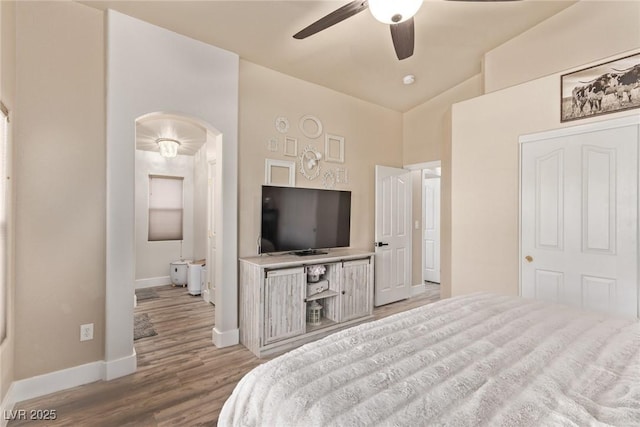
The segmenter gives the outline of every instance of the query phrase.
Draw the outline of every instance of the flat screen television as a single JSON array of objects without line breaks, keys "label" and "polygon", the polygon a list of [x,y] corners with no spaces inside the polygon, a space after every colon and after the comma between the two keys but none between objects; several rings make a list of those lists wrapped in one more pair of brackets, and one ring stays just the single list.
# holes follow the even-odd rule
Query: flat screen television
[{"label": "flat screen television", "polygon": [[321,249],[348,247],[350,243],[350,229],[351,191],[345,191],[290,187],[262,186],[261,235],[260,253],[283,252],[292,252],[298,255],[304,255],[322,253]]}]

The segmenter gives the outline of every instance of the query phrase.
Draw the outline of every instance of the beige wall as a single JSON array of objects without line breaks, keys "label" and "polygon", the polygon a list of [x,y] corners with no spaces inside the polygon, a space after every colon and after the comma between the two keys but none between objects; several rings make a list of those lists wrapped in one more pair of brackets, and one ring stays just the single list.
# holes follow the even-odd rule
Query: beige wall
[{"label": "beige wall", "polygon": [[[8,231],[7,249],[8,255],[7,266],[7,335],[5,340],[0,347],[0,402],[2,402],[14,377],[15,334],[14,307],[15,292],[14,247],[15,243],[14,234],[14,217],[12,209],[15,197],[13,190],[13,179],[8,181],[7,206],[7,217]],[[15,119],[15,2],[3,1],[0,6],[0,99],[9,110],[11,121]],[[13,177],[12,169],[14,148],[12,134],[12,122],[9,126],[8,143],[8,176]]]},{"label": "beige wall", "polygon": [[[443,152],[450,143],[450,134],[449,121],[451,105],[464,100],[479,96],[483,93],[482,75],[477,75],[403,114],[403,165],[409,165],[440,160],[444,157]],[[413,177],[412,267],[412,285],[422,283],[422,179],[420,173],[414,172]],[[419,221],[419,229],[415,228],[415,220]],[[441,222],[445,220],[443,211],[441,213]],[[446,196],[443,189],[441,189],[442,197]],[[441,252],[442,250],[443,239],[441,235]]]},{"label": "beige wall", "polygon": [[[451,186],[451,224],[446,233],[451,235],[451,259],[445,267],[453,296],[480,290],[498,291],[509,294],[518,294],[518,252],[519,136],[572,125],[577,123],[560,124],[560,75],[573,70],[569,69],[457,104],[452,109],[452,152],[447,162],[451,161],[451,176],[448,182]],[[517,44],[520,50],[538,54],[531,62],[555,61],[556,56],[565,54],[566,50],[582,49],[594,55],[578,36],[561,52],[550,50],[543,53],[531,46],[534,38],[536,45],[543,43],[553,45],[559,28],[570,28],[578,35],[594,30],[589,21],[575,22],[576,10],[584,7],[591,13],[601,12],[597,28],[612,28],[627,21],[625,15],[637,9],[622,7],[613,15],[606,4],[600,3],[598,9],[580,3],[562,13],[564,21],[557,16],[538,26],[533,34],[529,33],[521,39],[511,42],[510,49]],[[635,110],[580,121],[580,124],[639,113]],[[618,56],[621,48],[614,40],[610,41],[609,54]],[[635,28],[628,28],[628,37],[636,40],[639,49],[637,20]],[[601,46],[594,46],[597,55],[602,55]],[[594,64],[611,58],[601,56]],[[585,64],[575,64],[580,68]]]},{"label": "beige wall", "polygon": [[608,56],[628,51],[640,47],[640,0],[624,0],[622,1],[580,1],[575,5],[568,8],[486,54],[484,63],[486,92],[490,92],[572,68],[576,68]]},{"label": "beige wall", "polygon": [[[16,6],[17,40],[16,55],[17,94],[15,129],[17,145],[16,162],[16,223],[15,380],[104,359],[105,253],[105,100],[103,12],[71,2],[18,2]],[[94,323],[94,341],[79,342],[79,326],[85,323]]]},{"label": "beige wall", "polygon": [[477,75],[448,90],[427,102],[418,106],[403,114],[403,164],[407,165],[438,160],[442,160],[442,149],[447,131],[445,119],[452,104],[483,94],[482,75]]},{"label": "beige wall", "polygon": [[[352,190],[351,248],[373,249],[374,233],[374,165],[402,166],[402,118],[400,113],[291,77],[245,61],[240,61],[239,173],[239,256],[256,255],[256,240],[260,232],[261,186],[264,182],[264,166],[266,158],[295,161],[293,157],[284,156],[282,150],[284,136],[275,129],[274,122],[276,117],[283,116],[289,119],[290,127],[287,135],[298,139],[298,153],[310,144],[324,154],[324,136],[312,140],[304,137],[298,128],[298,121],[304,115],[311,114],[321,121],[325,132],[345,137],[345,164],[322,162],[323,173],[312,182],[296,172],[296,186],[323,188],[323,174],[325,170],[343,167],[348,169],[348,185],[337,184],[335,189]],[[279,141],[278,153],[267,150],[267,141],[276,136]]]}]

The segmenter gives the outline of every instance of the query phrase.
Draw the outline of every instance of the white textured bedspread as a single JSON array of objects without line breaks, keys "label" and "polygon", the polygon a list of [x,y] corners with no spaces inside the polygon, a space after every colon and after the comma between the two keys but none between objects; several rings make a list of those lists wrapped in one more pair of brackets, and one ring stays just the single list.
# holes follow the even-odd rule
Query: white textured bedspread
[{"label": "white textured bedspread", "polygon": [[223,407],[219,420],[219,426],[361,426],[368,425],[419,426],[432,425],[465,426],[483,425],[492,426],[587,426],[591,425],[640,426],[640,322],[590,313],[539,301],[489,294],[475,294],[449,299],[345,330],[299,348],[257,367],[243,378]]}]

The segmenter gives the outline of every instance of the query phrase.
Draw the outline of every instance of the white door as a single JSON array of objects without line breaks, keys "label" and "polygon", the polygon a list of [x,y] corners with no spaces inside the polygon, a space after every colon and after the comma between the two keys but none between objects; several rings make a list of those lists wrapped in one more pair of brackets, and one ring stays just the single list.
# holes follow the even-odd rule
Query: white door
[{"label": "white door", "polygon": [[521,233],[521,292],[523,296],[543,299],[611,313],[636,317],[638,313],[638,126],[627,126],[551,138],[522,144]]},{"label": "white door", "polygon": [[434,177],[425,172],[423,175],[423,237],[422,245],[423,261],[423,281],[440,283],[440,181],[440,177]]},{"label": "white door", "polygon": [[411,217],[412,213],[411,204],[411,174],[408,170],[375,165],[375,284],[374,301],[375,307],[410,297],[411,291]]}]

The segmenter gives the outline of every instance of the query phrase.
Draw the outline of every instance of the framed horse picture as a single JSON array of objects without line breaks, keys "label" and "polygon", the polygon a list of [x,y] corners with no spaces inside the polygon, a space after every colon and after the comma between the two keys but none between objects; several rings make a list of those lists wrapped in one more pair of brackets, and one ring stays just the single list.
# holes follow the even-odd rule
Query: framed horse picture
[{"label": "framed horse picture", "polygon": [[561,122],[575,120],[640,107],[640,52],[635,54],[572,72],[561,76]]}]

